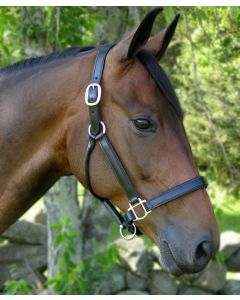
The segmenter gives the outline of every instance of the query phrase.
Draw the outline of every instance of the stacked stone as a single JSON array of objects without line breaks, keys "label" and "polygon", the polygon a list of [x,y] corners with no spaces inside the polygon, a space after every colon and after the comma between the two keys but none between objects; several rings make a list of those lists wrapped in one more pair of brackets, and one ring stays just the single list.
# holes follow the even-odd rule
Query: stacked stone
[{"label": "stacked stone", "polygon": [[[240,234],[233,232],[224,232],[221,236],[221,242],[220,251],[221,255],[224,259],[224,264],[216,260],[212,260],[204,270],[198,273],[183,275],[179,277],[175,277],[162,270],[158,260],[159,250],[156,246],[149,251],[140,237],[130,241],[120,239],[115,242],[118,249],[120,263],[112,266],[110,271],[97,290],[96,294],[138,295],[210,295],[215,294],[236,295],[240,295]],[[0,289],[8,279],[12,279],[11,269],[13,265],[16,265],[18,271],[17,278],[25,279],[42,288],[45,279],[42,272],[47,269],[47,230],[46,225],[30,223],[25,221],[19,221],[2,235],[9,243],[0,245]],[[226,277],[227,271],[238,274],[235,279],[227,280]]]},{"label": "stacked stone", "polygon": [[46,279],[43,273],[47,268],[47,228],[45,225],[33,223],[22,220],[16,223],[0,236],[9,242],[0,245],[0,290],[2,289],[6,281],[13,279],[23,279],[33,283],[40,289],[42,289]]},{"label": "stacked stone", "polygon": [[99,294],[138,295],[174,295],[178,294],[185,295],[206,295],[221,294],[232,295],[230,294],[240,295],[240,280],[226,280],[226,275],[227,271],[240,272],[240,234],[232,232],[225,232],[221,237],[221,245],[220,250],[225,260],[226,264],[222,264],[216,260],[212,260],[204,270],[195,274],[189,274],[178,277],[172,276],[161,269],[158,258],[158,251],[157,246],[150,251],[147,250],[142,239],[138,238],[130,241],[126,241],[121,239],[116,242],[119,251],[120,265],[114,265],[110,271],[107,277],[102,283],[98,292]]}]

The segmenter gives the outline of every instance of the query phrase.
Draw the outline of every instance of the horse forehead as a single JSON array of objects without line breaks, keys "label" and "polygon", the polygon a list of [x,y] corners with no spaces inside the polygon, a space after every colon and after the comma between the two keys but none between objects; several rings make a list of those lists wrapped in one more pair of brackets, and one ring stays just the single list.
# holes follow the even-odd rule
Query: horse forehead
[{"label": "horse forehead", "polygon": [[140,61],[137,59],[133,61],[110,69],[107,75],[107,79],[106,83],[111,87],[111,90],[123,95],[126,95],[127,98],[132,97],[139,99],[139,100],[144,99],[147,94],[151,98],[155,98],[157,92],[158,94],[158,89],[154,81],[151,77],[148,71]]},{"label": "horse forehead", "polygon": [[136,59],[130,66],[127,71],[125,77],[128,82],[133,85],[137,85],[139,89],[140,88],[147,88],[152,87],[151,82],[153,82],[149,73],[142,63],[138,60]]}]

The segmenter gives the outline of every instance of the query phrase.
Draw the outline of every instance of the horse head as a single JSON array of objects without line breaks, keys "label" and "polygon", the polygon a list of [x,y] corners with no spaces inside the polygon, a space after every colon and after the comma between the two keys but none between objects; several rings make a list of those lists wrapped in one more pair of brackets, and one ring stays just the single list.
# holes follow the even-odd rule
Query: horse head
[{"label": "horse head", "polygon": [[[101,100],[101,117],[104,122],[108,136],[123,164],[138,194],[141,199],[150,199],[170,189],[199,175],[198,169],[193,159],[191,149],[184,129],[182,112],[179,102],[168,78],[157,62],[164,54],[172,38],[179,19],[178,14],[171,24],[154,37],[149,38],[155,18],[162,9],[155,9],[148,14],[136,29],[110,49],[107,55],[101,82],[102,93]],[[219,236],[216,222],[208,194],[205,189],[201,188],[193,192],[185,194],[177,199],[156,208],[143,219],[135,221],[136,227],[160,247],[160,262],[167,271],[176,274],[184,272],[198,272],[204,267],[217,251],[219,242]],[[123,212],[127,212],[129,208],[129,202],[123,190],[106,162],[106,158],[98,144],[93,152],[89,166],[91,177],[91,184],[97,196],[107,198]],[[79,153],[75,150],[69,150],[69,160],[72,171],[86,186],[86,180],[82,164],[79,165]],[[72,149],[76,137],[69,140],[68,148]],[[150,67],[143,58],[150,57]],[[89,123],[89,118],[85,117],[85,129]],[[87,143],[86,134],[84,138]]]}]

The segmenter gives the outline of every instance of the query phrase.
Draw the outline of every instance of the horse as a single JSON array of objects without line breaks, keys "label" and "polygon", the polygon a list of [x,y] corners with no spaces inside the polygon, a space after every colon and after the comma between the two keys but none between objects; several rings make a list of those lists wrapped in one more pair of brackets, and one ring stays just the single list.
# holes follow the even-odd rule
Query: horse
[{"label": "horse", "polygon": [[[13,223],[42,196],[62,176],[74,175],[84,187],[89,188],[97,197],[103,201],[119,223],[121,234],[128,239],[123,230],[128,229],[133,236],[140,232],[150,238],[159,248],[160,263],[165,270],[175,275],[198,272],[203,269],[215,254],[219,246],[219,234],[217,224],[205,184],[194,161],[183,123],[183,114],[180,104],[169,79],[159,64],[173,36],[178,23],[179,15],[165,28],[155,36],[150,37],[155,18],[161,12],[162,8],[155,8],[147,14],[139,26],[114,45],[101,48],[95,47],[71,48],[44,56],[25,60],[0,70],[0,234]],[[115,207],[126,214],[124,219]]]}]

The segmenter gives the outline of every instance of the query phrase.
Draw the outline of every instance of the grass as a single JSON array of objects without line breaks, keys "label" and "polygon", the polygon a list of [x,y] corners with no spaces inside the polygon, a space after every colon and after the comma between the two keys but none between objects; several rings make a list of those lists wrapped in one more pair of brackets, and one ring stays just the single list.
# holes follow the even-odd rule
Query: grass
[{"label": "grass", "polygon": [[240,195],[234,195],[229,192],[226,188],[220,186],[213,182],[210,183],[209,189],[209,193],[214,209],[220,232],[227,231],[231,231],[240,232]]},{"label": "grass", "polygon": [[232,231],[239,232],[240,234],[240,201],[236,202],[234,202],[225,204],[222,208],[217,210],[215,214],[217,219],[220,231],[220,232],[227,231]]}]

